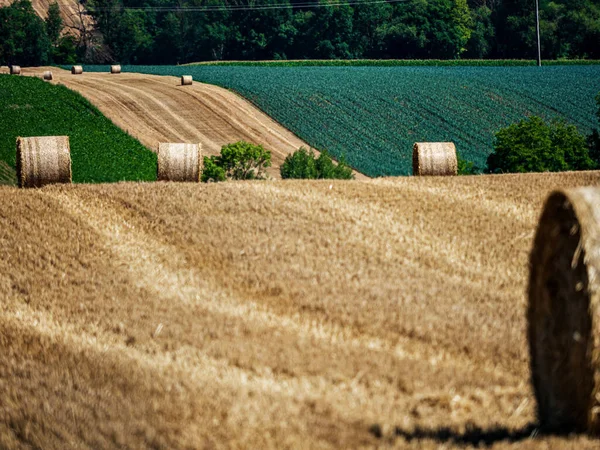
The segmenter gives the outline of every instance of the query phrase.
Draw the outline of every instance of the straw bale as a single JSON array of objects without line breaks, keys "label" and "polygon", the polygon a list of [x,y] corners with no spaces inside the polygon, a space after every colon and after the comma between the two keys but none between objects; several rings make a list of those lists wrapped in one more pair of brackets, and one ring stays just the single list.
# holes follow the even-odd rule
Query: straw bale
[{"label": "straw bale", "polygon": [[532,382],[537,403],[538,419],[542,428],[555,432],[588,432],[600,435],[600,209],[600,188],[587,187],[574,190],[553,192],[548,198],[539,222],[530,258],[530,271],[527,318]]},{"label": "straw bale", "polygon": [[201,153],[201,144],[173,143],[160,143],[158,149],[158,168],[157,179],[160,181],[198,182],[202,171],[201,166],[202,162]]},{"label": "straw bale", "polygon": [[71,162],[69,140],[69,136],[46,136],[44,137],[18,137],[16,145],[17,176],[19,187],[40,187],[48,184],[59,183],[72,183]]},{"label": "straw bale", "polygon": [[21,67],[17,65],[11,65],[10,68],[10,74],[13,75],[20,75],[21,73]]},{"label": "straw bale", "polygon": [[420,176],[440,176],[457,175],[458,169],[456,150],[455,145],[451,142],[437,142],[433,143],[427,142],[415,143],[413,147],[413,175]]},{"label": "straw bale", "polygon": [[48,81],[53,79],[53,75],[51,71],[45,71],[43,74],[43,79]]},{"label": "straw bale", "polygon": [[82,74],[83,72],[83,67],[79,65],[73,65],[71,69],[71,73],[75,75]]},{"label": "straw bale", "polygon": [[111,65],[110,72],[112,74],[120,74],[121,72],[121,65]]},{"label": "straw bale", "polygon": [[181,77],[181,85],[192,85],[193,79],[191,75],[185,75]]}]

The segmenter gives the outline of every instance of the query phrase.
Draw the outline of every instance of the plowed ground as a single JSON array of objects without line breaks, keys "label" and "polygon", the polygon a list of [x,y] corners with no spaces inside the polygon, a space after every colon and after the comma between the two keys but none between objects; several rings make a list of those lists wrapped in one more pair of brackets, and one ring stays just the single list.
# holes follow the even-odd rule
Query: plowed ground
[{"label": "plowed ground", "polygon": [[497,448],[597,448],[597,442],[581,436],[536,436],[534,402],[530,388],[525,316],[528,255],[542,202],[552,188],[600,184],[600,172],[574,174],[392,179],[346,182],[264,182],[199,185],[171,183],[57,186],[32,191],[0,186],[0,448],[348,448],[369,447],[428,448],[488,445]]},{"label": "plowed ground", "polygon": [[128,132],[149,148],[156,151],[159,142],[201,142],[205,156],[219,154],[223,145],[242,140],[262,145],[272,152],[272,166],[269,172],[272,177],[279,178],[279,167],[287,155],[302,146],[309,149],[309,146],[240,96],[222,88],[196,82],[191,86],[180,86],[180,78],[126,73],[118,74],[86,73],[76,76],[67,71],[54,68],[29,68],[24,70],[24,74],[41,76],[44,70],[52,70],[55,83],[61,83],[83,95],[119,127]]}]

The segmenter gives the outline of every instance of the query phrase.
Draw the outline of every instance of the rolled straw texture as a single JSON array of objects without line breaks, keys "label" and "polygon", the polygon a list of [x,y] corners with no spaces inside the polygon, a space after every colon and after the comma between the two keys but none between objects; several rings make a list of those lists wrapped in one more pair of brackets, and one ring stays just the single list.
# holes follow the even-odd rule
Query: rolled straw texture
[{"label": "rolled straw texture", "polygon": [[83,72],[83,67],[79,65],[73,65],[71,69],[71,73],[75,75],[82,74]]},{"label": "rolled straw texture", "polygon": [[11,65],[10,68],[10,74],[13,75],[20,75],[21,73],[21,67],[16,65]]},{"label": "rolled straw texture", "polygon": [[110,72],[112,74],[120,74],[121,72],[121,66],[119,65],[111,65]]},{"label": "rolled straw texture", "polygon": [[195,182],[200,181],[202,159],[201,156],[201,144],[171,143],[160,143],[158,149],[158,167],[157,180],[162,181]]},{"label": "rolled straw texture", "polygon": [[43,74],[43,79],[46,80],[51,80],[53,79],[53,75],[51,71],[45,71]]},{"label": "rolled straw texture", "polygon": [[428,143],[415,143],[413,147],[413,175],[420,176],[444,176],[457,175],[458,171],[458,166],[455,145],[451,142]]},{"label": "rolled straw texture", "polygon": [[181,85],[192,85],[193,79],[191,75],[185,75],[181,77]]},{"label": "rolled straw texture", "polygon": [[25,188],[34,187],[41,187],[48,184],[59,183],[72,183],[71,162],[69,140],[69,136],[48,136],[46,137],[29,137],[25,138],[21,137],[17,138],[17,152],[16,156],[17,166],[17,175],[19,187]]},{"label": "rolled straw texture", "polygon": [[530,258],[530,271],[527,318],[532,382],[537,403],[538,420],[544,429],[554,432],[587,432],[600,435],[600,188],[588,187],[574,190],[553,192],[548,198],[539,222]]}]

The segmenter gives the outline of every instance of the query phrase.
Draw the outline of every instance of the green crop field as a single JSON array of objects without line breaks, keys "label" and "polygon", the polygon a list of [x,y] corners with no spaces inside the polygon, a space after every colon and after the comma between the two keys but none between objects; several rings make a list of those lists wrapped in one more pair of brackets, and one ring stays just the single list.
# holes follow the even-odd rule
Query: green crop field
[{"label": "green crop field", "polygon": [[16,147],[16,136],[68,135],[70,139],[73,178],[74,182],[111,182],[129,180],[156,180],[156,155],[130,136],[118,128],[83,97],[63,86],[56,86],[35,78],[0,75],[0,183],[12,183],[15,179],[8,169],[15,167]]},{"label": "green crop field", "polygon": [[[195,80],[215,84],[236,91],[314,147],[328,150],[336,157],[345,156],[349,164],[369,176],[406,175],[411,173],[412,144],[418,141],[453,141],[462,157],[484,168],[487,157],[492,150],[494,135],[499,129],[530,115],[538,115],[546,119],[560,117],[574,124],[587,135],[596,125],[594,96],[600,91],[600,65],[576,66],[526,67],[262,67],[196,65],[192,66],[124,66],[122,70],[163,75],[192,74]],[[106,69],[106,67],[85,67],[89,71]]]}]

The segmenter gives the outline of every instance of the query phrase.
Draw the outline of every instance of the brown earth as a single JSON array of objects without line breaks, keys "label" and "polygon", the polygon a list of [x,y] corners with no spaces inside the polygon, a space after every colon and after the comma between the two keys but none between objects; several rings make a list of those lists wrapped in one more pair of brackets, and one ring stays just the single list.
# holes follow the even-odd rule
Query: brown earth
[{"label": "brown earth", "polygon": [[553,188],[600,184],[600,172],[562,174],[383,179],[346,182],[283,181],[209,184],[168,183],[56,186],[27,191],[0,185],[0,448],[357,448],[361,447],[454,448],[482,445],[494,448],[598,448],[598,442],[584,436],[537,436],[525,333],[525,320],[528,255],[544,198]]},{"label": "brown earth", "polygon": [[[78,92],[88,99],[118,126],[138,139],[149,148],[156,151],[159,142],[202,142],[204,155],[218,155],[223,145],[242,140],[262,145],[272,152],[272,166],[268,173],[275,178],[280,178],[279,169],[286,156],[302,146],[309,148],[307,144],[237,94],[216,86],[196,82],[191,86],[180,86],[180,78],[173,77],[126,73],[117,74],[87,73],[72,76],[69,71],[48,67],[23,69],[23,74],[41,76],[44,70],[52,70],[54,79],[52,83],[60,83]],[[357,178],[367,178],[357,173]]]}]

